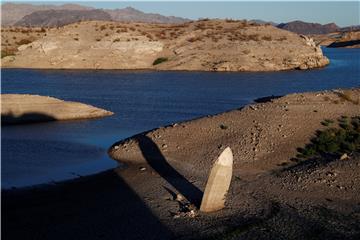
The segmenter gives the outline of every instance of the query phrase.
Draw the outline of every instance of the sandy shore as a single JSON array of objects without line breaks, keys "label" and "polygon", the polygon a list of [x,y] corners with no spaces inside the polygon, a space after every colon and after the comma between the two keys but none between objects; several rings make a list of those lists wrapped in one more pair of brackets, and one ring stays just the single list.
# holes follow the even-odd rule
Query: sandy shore
[{"label": "sandy shore", "polygon": [[[356,239],[360,237],[360,156],[354,155],[345,161],[338,160],[325,164],[305,165],[290,161],[296,155],[298,147],[303,147],[318,129],[324,128],[320,123],[325,119],[336,119],[343,115],[350,116],[360,116],[360,108],[356,101],[360,96],[360,88],[345,92],[355,101],[345,100],[342,91],[294,94],[266,102],[250,105],[238,110],[154,130],[115,144],[109,151],[112,157],[129,165],[126,169],[111,171],[46,187],[2,191],[3,222],[2,227],[5,239],[139,239],[207,239],[211,238],[242,239]],[[211,164],[226,146],[230,146],[234,154],[234,174],[225,209],[211,214],[198,213],[195,217],[189,216],[184,209],[184,205],[173,199],[179,192],[195,202],[203,191]]]},{"label": "sandy shore", "polygon": [[1,121],[3,125],[16,124],[53,121],[97,118],[112,115],[112,112],[89,105],[81,103],[66,101],[46,96],[23,94],[1,94]]}]

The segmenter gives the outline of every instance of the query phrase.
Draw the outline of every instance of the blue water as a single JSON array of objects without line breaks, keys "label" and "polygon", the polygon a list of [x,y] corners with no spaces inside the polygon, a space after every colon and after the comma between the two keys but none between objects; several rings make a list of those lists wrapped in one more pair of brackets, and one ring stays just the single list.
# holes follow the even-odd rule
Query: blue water
[{"label": "blue water", "polygon": [[46,95],[68,100],[83,102],[115,112],[113,116],[100,119],[63,122],[55,122],[17,126],[2,126],[2,149],[1,153],[2,169],[2,188],[26,186],[62,180],[102,171],[116,166],[115,162],[107,157],[106,151],[114,142],[140,132],[179,121],[183,121],[240,107],[260,97],[307,91],[313,91],[338,88],[360,87],[360,49],[324,49],[324,53],[332,62],[327,68],[307,71],[294,71],[255,73],[174,72],[129,71],[45,70],[3,69],[1,74],[2,93],[24,93]]}]

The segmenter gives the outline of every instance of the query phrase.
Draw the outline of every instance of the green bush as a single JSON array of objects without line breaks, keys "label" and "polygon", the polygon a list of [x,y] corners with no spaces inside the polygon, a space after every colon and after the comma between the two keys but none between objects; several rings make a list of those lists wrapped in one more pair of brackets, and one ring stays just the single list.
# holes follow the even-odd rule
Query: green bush
[{"label": "green bush", "polygon": [[162,63],[168,61],[168,58],[162,57],[158,58],[153,62],[153,65],[157,65]]},{"label": "green bush", "polygon": [[[360,116],[350,118],[343,116],[338,121],[340,127],[334,127],[328,128],[322,131],[317,131],[316,136],[312,139],[310,144],[308,144],[303,148],[298,149],[299,154],[296,156],[304,159],[318,156],[331,154],[332,155],[339,156],[345,153],[350,154],[354,152],[360,152]],[[331,120],[326,120],[321,123],[330,123]]]}]

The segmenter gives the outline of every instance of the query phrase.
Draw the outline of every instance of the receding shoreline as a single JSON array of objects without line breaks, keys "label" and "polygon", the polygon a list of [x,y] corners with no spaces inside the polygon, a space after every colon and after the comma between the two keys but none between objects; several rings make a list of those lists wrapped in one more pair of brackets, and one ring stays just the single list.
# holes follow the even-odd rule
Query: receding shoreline
[{"label": "receding shoreline", "polygon": [[[341,236],[351,238],[360,233],[353,226],[360,224],[360,219],[352,209],[360,200],[358,193],[360,174],[356,167],[360,156],[353,156],[347,161],[335,161],[326,165],[315,166],[311,171],[290,160],[296,153],[296,149],[307,143],[316,130],[323,128],[321,122],[324,118],[335,119],[343,115],[349,116],[360,116],[360,109],[357,100],[360,96],[360,89],[344,90],[292,94],[265,102],[247,105],[243,108],[212,116],[175,124],[143,133],[115,144],[108,150],[111,156],[121,162],[128,163],[125,169],[109,171],[47,186],[3,191],[4,221],[3,231],[7,239],[14,239],[23,237],[32,238],[41,235],[40,239],[62,239],[66,237],[75,237],[98,239],[112,239],[120,236],[127,239],[145,239],[173,238],[188,239],[207,238],[225,234],[237,236],[236,228],[242,235],[246,239],[264,237],[264,228],[270,238],[276,238],[283,230],[292,238],[316,237],[319,231],[323,232],[322,236],[331,239]],[[177,187],[167,182],[166,171],[153,169],[148,161],[167,161],[168,165],[187,179],[190,183],[203,190],[211,164],[225,146],[230,146],[234,153],[234,175],[225,210],[210,214],[199,213],[195,218],[185,217],[174,218],[180,206],[170,193],[178,193]],[[335,177],[328,172],[337,174],[336,180],[339,187],[331,187],[316,179],[320,178],[329,181]],[[334,228],[340,224],[345,224],[352,229],[351,233],[342,227]],[[322,218],[324,210],[332,214],[327,218]],[[345,93],[350,95],[352,102],[341,96]],[[20,226],[23,231],[16,231]],[[319,205],[324,207],[318,210]]]}]

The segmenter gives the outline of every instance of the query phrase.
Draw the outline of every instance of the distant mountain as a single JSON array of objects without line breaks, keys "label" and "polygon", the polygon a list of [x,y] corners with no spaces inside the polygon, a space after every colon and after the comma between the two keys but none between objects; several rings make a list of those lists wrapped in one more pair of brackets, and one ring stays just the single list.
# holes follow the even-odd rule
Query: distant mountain
[{"label": "distant mountain", "polygon": [[138,10],[131,7],[128,7],[123,9],[107,10],[103,10],[105,11],[110,14],[110,15],[114,21],[127,22],[137,22],[156,23],[181,23],[186,22],[191,20],[188,19],[171,16],[164,16],[159,14],[147,13]]},{"label": "distant mountain", "polygon": [[87,7],[75,4],[66,4],[58,6],[54,5],[41,5],[23,4],[7,3],[3,3],[5,4],[1,4],[1,23],[3,26],[12,25],[21,20],[23,17],[36,11],[52,10],[89,10],[94,8],[88,7]]},{"label": "distant mountain", "polygon": [[191,20],[183,18],[170,16],[169,17],[158,14],[148,13],[143,12],[130,7],[122,9],[96,9],[75,4],[53,5],[41,5],[23,4],[5,3],[1,5],[1,13],[2,25],[6,26],[7,25],[32,26],[57,26],[56,18],[59,18],[59,26],[79,21],[80,20],[103,20],[129,22],[165,23],[183,23]]},{"label": "distant mountain", "polygon": [[76,22],[90,20],[97,20],[110,21],[112,20],[111,16],[107,12],[100,10],[95,9],[93,10],[51,10],[37,11],[25,16],[19,21],[15,23],[15,26],[23,26],[30,27],[28,26],[50,27],[55,27],[67,25]]},{"label": "distant mountain", "polygon": [[300,21],[294,21],[292,22],[279,24],[277,27],[283,29],[300,34],[327,34],[333,32],[339,31],[340,28],[334,23],[331,23],[323,25],[318,23],[311,23]]}]

